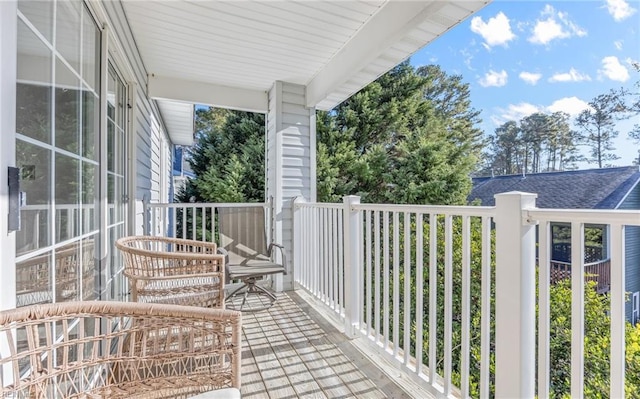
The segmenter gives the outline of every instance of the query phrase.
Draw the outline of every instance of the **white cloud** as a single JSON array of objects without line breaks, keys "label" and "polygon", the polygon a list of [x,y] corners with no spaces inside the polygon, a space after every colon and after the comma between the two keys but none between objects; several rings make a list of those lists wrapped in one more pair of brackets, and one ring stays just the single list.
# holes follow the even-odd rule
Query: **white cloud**
[{"label": "white cloud", "polygon": [[546,5],[541,14],[541,18],[537,20],[533,29],[532,34],[528,39],[530,43],[545,45],[554,40],[564,39],[575,36],[581,37],[586,36],[587,32],[571,21],[566,13],[560,12],[556,12],[552,6]]},{"label": "white cloud", "polygon": [[538,81],[542,76],[540,73],[535,73],[523,71],[519,74],[519,78],[526,82],[528,84],[532,85],[536,85]]},{"label": "white cloud", "polygon": [[485,22],[478,16],[473,18],[471,22],[471,31],[480,35],[485,41],[485,45],[489,48],[498,45],[507,46],[508,42],[516,38],[512,31],[508,17],[504,13],[500,12],[494,17],[490,18]]},{"label": "white cloud", "polygon": [[510,104],[506,109],[500,108],[497,110],[498,114],[492,116],[491,118],[495,125],[499,126],[503,124],[508,121],[518,121],[525,117],[535,113],[541,111],[541,108],[535,105],[528,103],[524,102],[517,104]]},{"label": "white cloud", "polygon": [[565,97],[555,101],[550,105],[546,109],[550,112],[564,112],[572,116],[576,116],[584,110],[589,108],[589,104],[586,102],[574,96],[572,97]]},{"label": "white cloud", "polygon": [[609,13],[614,19],[616,21],[621,21],[627,18],[635,13],[636,9],[632,8],[627,1],[623,0],[606,0],[607,4],[607,9]]},{"label": "white cloud", "polygon": [[625,66],[621,64],[617,57],[613,56],[609,56],[602,59],[602,68],[598,70],[600,76],[604,76],[609,79],[614,81],[625,82],[630,78],[628,69]]},{"label": "white cloud", "polygon": [[514,104],[510,104],[505,108],[497,108],[495,114],[490,117],[492,121],[497,127],[508,121],[515,121],[517,122],[526,117],[539,112],[543,113],[564,112],[574,117],[584,110],[590,108],[588,103],[574,96],[572,97],[565,97],[555,101],[548,106],[537,105],[525,102]]},{"label": "white cloud", "polygon": [[508,76],[506,71],[504,70],[498,72],[491,70],[483,77],[479,80],[479,84],[484,87],[500,87],[506,85]]},{"label": "white cloud", "polygon": [[623,46],[623,41],[621,40],[616,40],[618,41],[614,41],[614,45],[617,50],[622,50]]},{"label": "white cloud", "polygon": [[554,74],[550,79],[549,77],[549,82],[571,82],[590,81],[591,79],[589,75],[580,73],[575,68],[571,68],[569,72],[561,73]]}]

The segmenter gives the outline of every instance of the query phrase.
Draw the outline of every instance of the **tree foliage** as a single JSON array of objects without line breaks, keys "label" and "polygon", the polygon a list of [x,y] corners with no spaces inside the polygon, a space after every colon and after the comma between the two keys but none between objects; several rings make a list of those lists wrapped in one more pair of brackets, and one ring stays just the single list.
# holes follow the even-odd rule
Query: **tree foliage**
[{"label": "tree foliage", "polygon": [[554,171],[571,170],[576,168],[576,162],[581,159],[578,153],[579,138],[575,132],[571,130],[569,122],[569,115],[561,112],[556,112],[551,114],[537,113],[527,116],[518,121],[508,121],[497,128],[494,133],[489,135],[490,144],[485,155],[485,165],[479,174],[496,174],[500,175],[524,173],[536,173],[548,171]]},{"label": "tree foliage", "polygon": [[616,114],[620,112],[623,108],[621,101],[620,96],[613,91],[606,94],[601,94],[597,96],[589,102],[589,107],[581,112],[576,119],[576,124],[581,131],[581,139],[590,148],[590,156],[585,160],[590,163],[595,163],[601,168],[608,165],[606,162],[615,160],[621,158],[614,153],[613,140],[617,137],[619,133],[616,129]]},{"label": "tree foliage", "polygon": [[177,197],[178,202],[237,202],[264,201],[265,125],[264,115],[255,113],[210,108],[196,110],[196,142],[189,152],[189,162],[196,177],[188,182],[185,188]]},{"label": "tree foliage", "polygon": [[428,66],[415,69],[405,61],[329,112],[319,112],[317,118],[318,150],[317,154],[318,196],[319,201],[337,202],[345,195],[360,195],[363,202],[450,204],[463,204],[471,187],[469,175],[476,165],[482,143],[482,132],[476,126],[479,113],[470,106],[468,85],[463,83],[460,76],[449,76],[436,66]]},{"label": "tree foliage", "polygon": [[[595,282],[585,283],[584,304],[584,368],[585,372],[584,385],[584,396],[590,398],[609,398],[610,356],[611,341],[610,336],[610,296],[596,293]],[[550,393],[553,398],[570,398],[571,334],[571,287],[570,280],[566,279],[552,286],[550,292]],[[634,327],[627,321],[625,325],[626,337],[626,381],[625,388],[627,397],[638,397],[640,392],[640,324]]]}]

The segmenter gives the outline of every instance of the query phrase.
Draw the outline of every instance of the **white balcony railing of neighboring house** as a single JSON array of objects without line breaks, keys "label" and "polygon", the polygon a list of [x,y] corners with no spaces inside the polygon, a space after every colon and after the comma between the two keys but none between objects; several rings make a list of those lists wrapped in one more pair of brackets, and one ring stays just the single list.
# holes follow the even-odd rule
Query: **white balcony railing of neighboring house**
[{"label": "white balcony railing of neighboring house", "polygon": [[[496,397],[550,397],[550,347],[551,223],[570,223],[572,259],[583,259],[571,274],[571,397],[582,397],[584,383],[584,285],[593,272],[584,264],[584,226],[590,224],[607,225],[610,231],[608,269],[611,302],[610,397],[623,397],[625,378],[625,299],[624,230],[626,226],[640,226],[639,211],[545,210],[535,208],[535,194],[507,193],[496,196],[496,207],[397,205],[360,204],[358,197],[346,197],[341,204],[309,203],[297,198],[293,204],[293,276],[295,283],[317,302],[325,304],[326,313],[341,325],[344,333],[436,394],[466,398],[474,385],[480,397],[489,397],[493,391]],[[145,232],[189,238],[215,240],[215,208],[231,206],[271,206],[265,204],[145,204]],[[536,253],[541,259],[536,279]],[[495,355],[495,375],[491,359]]]}]

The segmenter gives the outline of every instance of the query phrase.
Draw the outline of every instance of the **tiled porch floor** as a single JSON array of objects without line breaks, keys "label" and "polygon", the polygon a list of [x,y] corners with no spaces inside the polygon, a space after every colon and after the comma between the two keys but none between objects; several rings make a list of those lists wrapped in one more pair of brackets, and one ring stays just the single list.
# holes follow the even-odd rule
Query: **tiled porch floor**
[{"label": "tiled porch floor", "polygon": [[366,398],[401,398],[410,397],[377,368],[350,343],[348,339],[327,322],[294,292],[280,293],[276,302],[268,311],[243,314],[242,391],[243,398]]}]

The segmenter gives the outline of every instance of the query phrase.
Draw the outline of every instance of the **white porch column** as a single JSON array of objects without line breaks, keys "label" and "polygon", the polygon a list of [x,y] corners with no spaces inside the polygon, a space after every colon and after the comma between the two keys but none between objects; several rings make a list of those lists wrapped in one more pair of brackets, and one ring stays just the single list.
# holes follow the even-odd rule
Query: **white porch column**
[{"label": "white porch column", "polygon": [[289,262],[286,276],[276,278],[275,290],[293,290],[293,261],[296,257],[293,251],[293,198],[300,196],[312,202],[316,199],[316,175],[315,108],[306,108],[305,86],[276,81],[268,93],[266,156],[267,169],[266,174],[267,196],[273,199],[274,216],[273,237],[274,241],[283,244],[287,250]]},{"label": "white porch column", "polygon": [[533,398],[535,393],[535,276],[535,224],[530,224],[523,220],[523,210],[535,208],[536,194],[517,192],[509,192],[495,195],[496,207],[495,223],[496,227],[496,302],[495,306],[496,328],[495,334],[496,350],[496,398]]},{"label": "white porch column", "polygon": [[0,280],[2,284],[0,291],[0,310],[14,308],[16,303],[15,233],[8,233],[8,211],[9,207],[8,194],[8,167],[15,166],[16,97],[17,30],[17,1],[0,1],[0,60],[0,118],[0,175]]}]

